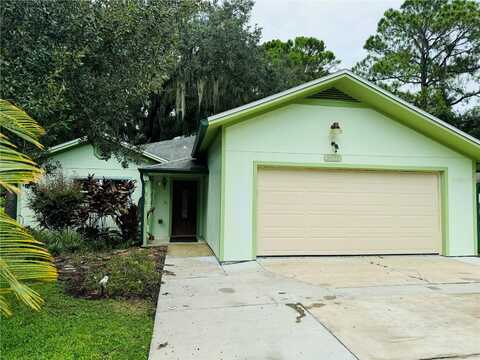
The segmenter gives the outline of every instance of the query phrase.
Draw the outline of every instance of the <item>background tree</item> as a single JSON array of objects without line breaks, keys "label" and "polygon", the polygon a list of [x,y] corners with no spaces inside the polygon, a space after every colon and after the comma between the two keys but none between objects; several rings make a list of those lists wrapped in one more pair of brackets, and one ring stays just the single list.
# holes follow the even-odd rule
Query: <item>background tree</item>
[{"label": "background tree", "polygon": [[14,101],[34,116],[47,131],[44,142],[47,147],[86,135],[106,158],[113,153],[122,161],[133,155],[117,144],[123,140],[135,144],[157,141],[195,132],[200,119],[249,102],[323,75],[337,62],[333,53],[325,49],[323,41],[313,38],[300,37],[288,42],[274,41],[264,46],[260,45],[261,33],[259,27],[249,24],[254,0],[150,0],[96,0],[32,0],[28,1],[4,0],[1,9],[0,65],[3,71],[0,81],[0,96]]},{"label": "background tree", "polygon": [[460,127],[465,131],[476,138],[480,139],[480,106],[475,106],[460,117],[459,122],[460,120]]},{"label": "background tree", "polygon": [[174,25],[178,7],[175,2],[134,0],[126,1],[98,0],[60,0],[56,1],[42,0],[19,1],[4,0],[1,9],[0,61],[2,68],[0,95],[4,98],[11,99],[31,113],[47,131],[44,141],[45,145],[50,146],[81,136],[87,136],[107,153],[111,145],[127,139],[133,142],[139,137],[138,122],[144,117],[145,100],[151,92],[160,89],[175,55],[176,34]]},{"label": "background tree", "polygon": [[321,40],[311,37],[296,37],[295,39],[284,42],[280,40],[272,40],[262,45],[264,53],[264,59],[266,64],[267,74],[264,83],[266,93],[274,93],[326,75],[337,65],[341,62],[335,59],[334,53],[326,49],[325,43]]},{"label": "background tree", "polygon": [[364,46],[368,53],[367,57],[356,66],[354,70],[396,93],[427,111],[460,127],[463,123],[458,115],[458,110],[464,109],[469,100],[478,99],[480,92],[479,83],[480,75],[480,4],[472,0],[406,0],[399,10],[388,9],[378,24],[377,33],[368,38]]},{"label": "background tree", "polygon": [[182,134],[190,134],[197,129],[199,119],[251,101],[261,95],[259,84],[262,78],[263,65],[259,47],[261,34],[258,28],[249,24],[253,0],[230,0],[220,2],[216,1],[197,2],[195,6],[182,7],[176,23],[178,36],[178,56],[173,70],[169,75],[162,88],[151,94],[144,131],[148,141],[156,141]]},{"label": "background tree", "polygon": [[[50,255],[42,243],[35,240],[31,234],[5,213],[4,209],[0,207],[0,315],[10,315],[11,311],[7,300],[4,295],[13,292],[17,298],[32,308],[38,310],[43,302],[39,294],[24,283],[28,281],[54,281],[57,277],[57,272]],[[10,142],[4,130],[40,148],[41,146],[37,139],[45,132],[40,126],[23,111],[6,101],[0,99],[0,186],[7,191],[19,192],[18,184],[23,184],[38,180],[43,173],[30,158],[16,150],[16,146]]]}]

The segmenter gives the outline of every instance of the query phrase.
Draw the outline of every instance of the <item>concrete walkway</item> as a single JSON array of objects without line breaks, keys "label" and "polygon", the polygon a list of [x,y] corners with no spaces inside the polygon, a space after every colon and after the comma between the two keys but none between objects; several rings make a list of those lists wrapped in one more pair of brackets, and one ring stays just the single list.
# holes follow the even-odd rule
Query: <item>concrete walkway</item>
[{"label": "concrete walkway", "polygon": [[434,256],[346,257],[308,258],[273,258],[250,262],[220,266],[213,256],[181,257],[169,255],[166,260],[166,269],[157,307],[154,332],[150,352],[150,359],[251,360],[310,359],[314,360],[373,359],[438,359],[446,356],[470,359],[480,358],[480,260],[476,258],[458,260]]}]

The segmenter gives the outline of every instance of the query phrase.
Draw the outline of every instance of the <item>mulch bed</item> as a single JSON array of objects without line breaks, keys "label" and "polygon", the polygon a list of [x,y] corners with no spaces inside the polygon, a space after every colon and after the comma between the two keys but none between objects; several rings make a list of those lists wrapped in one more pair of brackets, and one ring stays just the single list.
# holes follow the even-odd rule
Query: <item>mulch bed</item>
[{"label": "mulch bed", "polygon": [[109,252],[90,253],[82,259],[82,255],[75,254],[73,255],[64,255],[55,257],[55,263],[57,267],[59,276],[58,280],[64,284],[65,291],[71,295],[82,298],[91,299],[97,299],[105,297],[100,291],[96,290],[87,291],[82,285],[87,275],[96,269],[102,267],[103,264],[114,257],[126,256],[137,251],[148,252],[148,257],[155,260],[157,270],[162,274],[168,270],[164,270],[164,263],[167,250],[167,246],[161,246],[152,248],[133,248],[107,251]]}]

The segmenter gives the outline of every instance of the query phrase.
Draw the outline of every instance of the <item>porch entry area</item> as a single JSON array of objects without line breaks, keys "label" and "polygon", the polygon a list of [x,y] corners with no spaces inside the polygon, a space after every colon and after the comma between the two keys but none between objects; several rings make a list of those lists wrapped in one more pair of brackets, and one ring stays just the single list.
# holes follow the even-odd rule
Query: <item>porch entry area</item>
[{"label": "porch entry area", "polygon": [[140,205],[143,213],[142,234],[144,246],[164,245],[170,243],[195,242],[204,240],[205,216],[206,191],[208,183],[207,168],[192,163],[188,169],[165,168],[166,164],[162,164],[140,169],[143,186],[143,196]]}]

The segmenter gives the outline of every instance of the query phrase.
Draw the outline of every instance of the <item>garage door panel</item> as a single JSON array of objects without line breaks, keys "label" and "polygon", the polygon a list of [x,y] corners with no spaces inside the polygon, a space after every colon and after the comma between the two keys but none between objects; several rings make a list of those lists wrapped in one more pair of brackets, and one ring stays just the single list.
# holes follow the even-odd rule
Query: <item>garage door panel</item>
[{"label": "garage door panel", "polygon": [[257,183],[257,254],[262,255],[316,254],[437,253],[441,251],[441,239],[440,208],[438,188],[438,174],[430,173],[363,171],[262,168],[258,170]]}]

